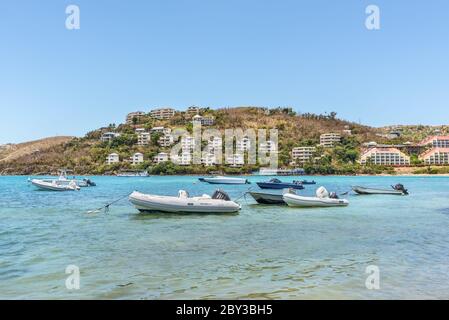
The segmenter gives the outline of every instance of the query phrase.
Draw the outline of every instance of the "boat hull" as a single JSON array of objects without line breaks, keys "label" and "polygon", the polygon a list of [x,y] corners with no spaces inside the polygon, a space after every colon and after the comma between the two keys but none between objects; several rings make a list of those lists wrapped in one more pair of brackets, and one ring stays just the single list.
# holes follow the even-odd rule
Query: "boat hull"
[{"label": "boat hull", "polygon": [[341,207],[348,206],[349,202],[345,199],[320,198],[314,197],[305,197],[293,194],[284,194],[283,199],[287,204],[288,206],[297,207]]},{"label": "boat hull", "polygon": [[304,186],[300,184],[286,183],[279,183],[261,182],[257,182],[257,184],[260,188],[265,189],[286,189],[291,188],[295,189],[300,190],[304,189]]},{"label": "boat hull", "polygon": [[391,190],[382,189],[368,188],[358,186],[354,186],[353,185],[352,190],[358,194],[363,195],[404,195],[404,191],[395,190],[391,189]]},{"label": "boat hull", "polygon": [[228,184],[232,185],[239,184],[247,184],[250,182],[246,179],[240,178],[199,178],[200,181],[209,183],[210,184]]},{"label": "boat hull", "polygon": [[257,202],[261,204],[283,204],[285,205],[282,194],[274,194],[255,192],[248,192],[254,199]]},{"label": "boat hull", "polygon": [[41,190],[52,191],[74,191],[78,189],[68,186],[70,185],[58,184],[53,184],[49,182],[33,179],[31,182],[34,186]]},{"label": "boat hull", "polygon": [[214,199],[202,197],[185,198],[151,195],[134,192],[129,196],[129,200],[135,207],[135,208],[142,212],[155,212],[178,213],[200,213],[207,214],[234,213],[239,211],[241,207],[236,203],[232,201],[227,201],[218,199]]}]

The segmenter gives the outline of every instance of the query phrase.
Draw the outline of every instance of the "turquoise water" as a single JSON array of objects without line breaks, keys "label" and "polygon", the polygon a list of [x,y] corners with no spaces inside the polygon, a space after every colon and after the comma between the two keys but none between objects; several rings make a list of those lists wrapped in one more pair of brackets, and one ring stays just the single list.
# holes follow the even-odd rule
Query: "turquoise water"
[{"label": "turquoise water", "polygon": [[[339,192],[346,192],[352,184],[382,187],[401,182],[410,190],[411,196],[348,196],[351,205],[346,208],[303,209],[273,206],[256,205],[252,199],[241,199],[242,209],[238,215],[141,215],[125,199],[112,206],[109,213],[86,214],[88,210],[95,209],[136,189],[143,192],[175,195],[179,189],[186,189],[192,194],[212,193],[214,186],[197,182],[197,176],[136,178],[94,177],[97,187],[84,189],[78,192],[54,192],[38,191],[26,182],[26,177],[0,177],[0,298],[7,299],[179,299],[216,298],[332,299],[449,298],[449,177],[313,177],[321,185]],[[67,265],[78,265],[81,275],[80,290],[68,290],[65,285]],[[367,290],[365,268],[374,264],[380,269],[380,290]],[[234,198],[238,197],[249,185],[222,187]],[[313,194],[315,186],[307,186],[303,194]],[[267,177],[249,177],[251,181],[262,181]]]}]

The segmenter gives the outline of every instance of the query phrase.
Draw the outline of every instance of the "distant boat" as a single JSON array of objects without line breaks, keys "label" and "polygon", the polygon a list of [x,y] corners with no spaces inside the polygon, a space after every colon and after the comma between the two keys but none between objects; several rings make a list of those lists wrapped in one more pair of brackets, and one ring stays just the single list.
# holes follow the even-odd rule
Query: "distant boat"
[{"label": "distant boat", "polygon": [[283,199],[287,204],[288,206],[297,207],[336,207],[347,206],[349,205],[349,201],[345,199],[339,199],[335,193],[329,194],[327,190],[323,187],[320,187],[316,192],[316,197],[307,197],[294,194],[290,193],[286,193],[283,195]]},{"label": "distant boat", "polygon": [[396,184],[398,185],[392,186],[392,189],[384,189],[370,188],[359,186],[354,186],[353,185],[352,190],[358,194],[363,195],[409,195],[408,190],[404,188],[405,187],[401,184]]},{"label": "distant boat", "polygon": [[304,189],[304,187],[301,182],[297,181],[295,181],[291,183],[287,182],[283,182],[276,178],[272,178],[274,179],[271,179],[267,182],[257,182],[257,184],[260,188],[265,189],[283,189],[287,188],[300,189]]},{"label": "distant boat", "polygon": [[279,193],[271,193],[261,192],[249,191],[248,194],[249,194],[253,197],[255,201],[261,204],[285,204],[284,200],[283,199],[283,194]]},{"label": "distant boat", "polygon": [[217,176],[213,177],[199,178],[199,181],[206,182],[212,184],[247,184],[251,183],[246,179],[242,178],[229,177],[221,176]]},{"label": "distant boat", "polygon": [[64,169],[59,169],[59,177],[56,179],[35,179],[31,180],[29,177],[28,181],[32,183],[33,185],[44,188],[48,190],[60,191],[64,191],[64,187],[69,187],[69,188],[65,188],[70,190],[69,185],[74,184],[78,187],[91,187],[96,185],[92,180],[85,178],[81,180],[77,180],[74,176],[72,179],[68,178],[68,173],[71,171]]},{"label": "distant boat", "polygon": [[[311,181],[305,180],[299,180],[301,181],[297,181],[304,185],[314,185],[317,183],[313,180]],[[293,182],[295,182],[294,180]]]},{"label": "distant boat", "polygon": [[284,176],[304,175],[305,174],[305,170],[301,168],[291,169],[284,169],[266,168],[260,168],[258,174],[258,175],[267,176],[279,175]]},{"label": "distant boat", "polygon": [[233,213],[238,211],[242,208],[240,205],[230,199],[226,193],[220,190],[215,191],[212,197],[206,194],[198,197],[190,197],[186,191],[180,190],[177,197],[173,196],[168,196],[145,194],[135,191],[129,196],[129,200],[140,212],[157,212],[180,213],[207,213],[212,214],[223,213]]},{"label": "distant boat", "polygon": [[115,176],[120,177],[149,177],[149,175],[148,171],[124,171],[119,173]]}]

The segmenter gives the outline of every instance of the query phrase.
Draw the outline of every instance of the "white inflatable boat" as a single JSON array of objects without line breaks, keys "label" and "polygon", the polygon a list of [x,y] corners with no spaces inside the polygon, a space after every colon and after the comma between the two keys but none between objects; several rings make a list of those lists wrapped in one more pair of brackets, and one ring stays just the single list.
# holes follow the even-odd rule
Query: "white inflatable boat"
[{"label": "white inflatable boat", "polygon": [[332,207],[347,206],[349,205],[349,201],[345,199],[338,199],[335,193],[331,194],[323,187],[319,187],[316,192],[316,197],[306,197],[291,193],[284,193],[283,198],[284,202],[289,206],[298,207]]},{"label": "white inflatable boat", "polygon": [[224,192],[220,190],[215,191],[212,197],[206,194],[198,197],[190,197],[186,191],[180,190],[177,197],[145,194],[135,191],[129,196],[129,200],[140,212],[159,212],[182,213],[232,213],[240,210],[241,206],[235,202],[230,200],[229,196]]},{"label": "white inflatable boat", "polygon": [[53,191],[72,191],[79,190],[80,188],[75,181],[72,181],[66,184],[67,183],[58,183],[58,180],[46,180],[35,179],[31,180],[32,184],[42,190]]}]

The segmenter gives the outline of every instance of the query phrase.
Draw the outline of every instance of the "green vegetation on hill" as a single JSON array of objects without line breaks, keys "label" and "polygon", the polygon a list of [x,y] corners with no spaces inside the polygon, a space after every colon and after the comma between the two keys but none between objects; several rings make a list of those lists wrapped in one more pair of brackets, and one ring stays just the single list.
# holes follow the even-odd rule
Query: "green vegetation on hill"
[{"label": "green vegetation on hill", "polygon": [[[106,174],[128,169],[144,169],[154,174],[197,174],[219,172],[228,174],[249,173],[258,169],[259,165],[231,168],[225,165],[208,167],[199,165],[181,166],[168,162],[155,165],[151,159],[160,152],[170,153],[170,148],[160,147],[157,142],[161,134],[152,134],[150,144],[146,146],[137,146],[136,128],[150,129],[157,126],[187,129],[190,133],[192,129],[192,115],[185,112],[177,112],[173,117],[167,120],[152,119],[149,115],[132,119],[132,124],[111,124],[106,127],[89,132],[84,137],[71,139],[50,146],[44,150],[24,154],[17,157],[12,161],[0,161],[0,174],[30,174],[55,172],[58,168],[69,168],[80,174]],[[203,108],[200,113],[203,116],[212,116],[215,120],[215,124],[209,128],[221,130],[233,128],[252,129],[279,129],[279,167],[291,167],[292,158],[291,153],[292,148],[300,146],[316,146],[322,133],[336,132],[341,133],[345,130],[351,130],[353,135],[342,135],[342,142],[333,148],[318,147],[315,158],[302,166],[309,174],[325,174],[392,173],[392,168],[369,166],[360,166],[357,161],[362,143],[369,141],[384,142],[376,134],[380,130],[339,119],[334,111],[323,115],[295,113],[291,108],[238,107],[218,109]],[[133,167],[129,162],[122,161],[137,152],[144,154],[145,163]],[[112,152],[118,153],[122,162],[111,165],[105,165],[105,158]],[[100,142],[101,134],[112,131],[121,134],[110,142]]]}]

